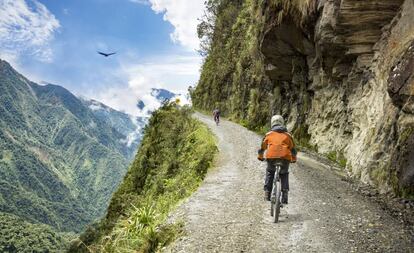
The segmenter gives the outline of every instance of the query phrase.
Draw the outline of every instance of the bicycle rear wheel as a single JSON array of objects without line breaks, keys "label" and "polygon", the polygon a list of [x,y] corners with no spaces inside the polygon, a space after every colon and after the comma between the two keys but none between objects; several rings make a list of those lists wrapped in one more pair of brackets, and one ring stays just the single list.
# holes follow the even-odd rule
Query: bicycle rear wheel
[{"label": "bicycle rear wheel", "polygon": [[[277,195],[278,191],[278,185],[280,167],[278,166],[276,166],[275,175],[274,175],[272,191],[271,192],[271,196],[270,200],[271,204],[270,213],[272,217],[275,217],[277,208],[277,200],[281,197]],[[279,191],[280,193],[280,190]]]},{"label": "bicycle rear wheel", "polygon": [[271,199],[270,203],[271,201],[271,205],[270,214],[273,218],[274,214],[275,204],[275,199],[272,195]]}]

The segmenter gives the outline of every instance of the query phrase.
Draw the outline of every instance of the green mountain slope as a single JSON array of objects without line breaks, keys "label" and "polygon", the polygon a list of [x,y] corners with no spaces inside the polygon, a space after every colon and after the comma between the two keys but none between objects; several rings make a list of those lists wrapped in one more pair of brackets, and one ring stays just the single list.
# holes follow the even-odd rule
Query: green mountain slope
[{"label": "green mountain slope", "polygon": [[175,238],[179,224],[164,224],[166,217],[179,201],[188,196],[195,190],[205,175],[212,162],[217,149],[212,135],[206,127],[191,117],[191,111],[187,108],[179,108],[173,103],[164,105],[153,114],[145,130],[145,134],[139,150],[122,183],[112,198],[105,218],[82,234],[79,241],[72,245],[71,252],[117,252],[122,249],[126,252],[153,252]]},{"label": "green mountain slope", "polygon": [[[130,159],[138,143],[126,145],[126,131],[121,132],[114,127],[114,119],[110,122],[103,117],[99,117],[81,100],[62,87],[55,85],[37,85],[16,72],[6,61],[0,61],[0,211],[13,214],[32,222],[48,224],[61,231],[81,231],[86,224],[102,215],[110,197],[125,173]],[[123,114],[124,119],[130,117]]]}]

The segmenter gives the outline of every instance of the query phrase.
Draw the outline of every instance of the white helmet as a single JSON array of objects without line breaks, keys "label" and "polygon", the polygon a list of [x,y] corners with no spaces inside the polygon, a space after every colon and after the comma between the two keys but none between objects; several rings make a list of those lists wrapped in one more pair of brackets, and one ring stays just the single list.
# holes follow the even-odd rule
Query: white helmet
[{"label": "white helmet", "polygon": [[274,115],[273,117],[272,115],[271,122],[271,127],[276,126],[274,125],[284,126],[284,120],[282,116],[280,115]]}]

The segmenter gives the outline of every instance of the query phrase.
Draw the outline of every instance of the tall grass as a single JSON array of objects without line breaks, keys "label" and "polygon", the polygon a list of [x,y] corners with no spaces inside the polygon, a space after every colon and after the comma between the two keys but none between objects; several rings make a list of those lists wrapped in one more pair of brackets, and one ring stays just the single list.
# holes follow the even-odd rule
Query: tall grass
[{"label": "tall grass", "polygon": [[98,248],[100,252],[132,252],[136,249],[140,249],[147,252],[149,249],[145,244],[155,238],[156,238],[157,228],[159,221],[157,216],[158,216],[153,206],[149,205],[145,205],[139,208],[132,204],[132,208],[128,216],[118,221],[115,227],[109,235],[103,237]]},{"label": "tall grass", "polygon": [[157,252],[176,238],[180,234],[182,223],[166,223],[169,214],[180,202],[191,194],[200,184],[212,162],[217,150],[213,136],[207,127],[191,117],[192,111],[187,108],[178,108],[175,103],[169,103],[154,113],[145,131],[145,135],[139,151],[124,180],[113,197],[106,217],[95,229],[91,229],[83,234],[80,239],[83,243],[73,246],[71,252],[107,252],[112,253],[147,252]]}]

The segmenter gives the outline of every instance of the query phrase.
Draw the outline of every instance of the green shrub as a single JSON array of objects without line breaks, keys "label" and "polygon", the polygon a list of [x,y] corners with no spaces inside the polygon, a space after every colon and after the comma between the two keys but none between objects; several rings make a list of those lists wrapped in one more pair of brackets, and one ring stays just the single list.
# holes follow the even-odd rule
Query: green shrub
[{"label": "green shrub", "polygon": [[336,151],[332,151],[327,154],[327,158],[332,161],[335,162],[337,161],[337,156]]},{"label": "green shrub", "polygon": [[347,164],[347,160],[342,152],[332,151],[328,153],[327,152],[326,156],[328,159],[338,164],[340,167],[345,168]]}]

